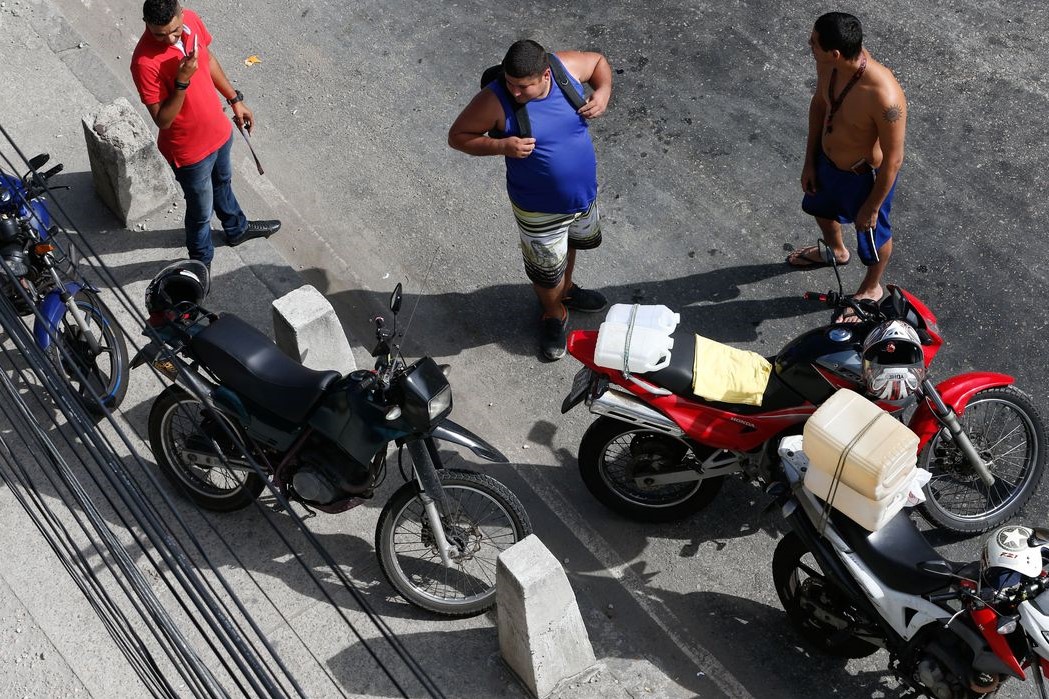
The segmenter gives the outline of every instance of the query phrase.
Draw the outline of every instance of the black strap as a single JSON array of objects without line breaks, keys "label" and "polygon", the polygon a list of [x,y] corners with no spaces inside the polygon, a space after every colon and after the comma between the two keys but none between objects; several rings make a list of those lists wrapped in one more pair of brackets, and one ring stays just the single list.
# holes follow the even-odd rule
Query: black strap
[{"label": "black strap", "polygon": [[[572,83],[571,78],[561,62],[553,53],[547,53],[552,78],[574,110],[578,111],[587,101],[576,89]],[[532,135],[530,123],[525,104],[514,103],[513,114],[518,127],[518,137],[529,139]],[[501,66],[495,65],[484,71],[481,82],[482,88],[494,80],[503,81],[504,77]],[[508,134],[499,130],[492,130],[487,133],[493,138],[505,138]]]},{"label": "black strap", "polygon": [[561,62],[554,54],[548,53],[548,60],[552,76],[566,98],[573,107],[577,112],[586,102],[584,98],[575,88],[568,73]]}]

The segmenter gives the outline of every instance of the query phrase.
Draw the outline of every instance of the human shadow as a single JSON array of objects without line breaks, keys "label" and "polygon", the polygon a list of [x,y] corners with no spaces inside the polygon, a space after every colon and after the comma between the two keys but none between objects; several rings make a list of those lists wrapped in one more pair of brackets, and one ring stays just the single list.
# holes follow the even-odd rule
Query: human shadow
[{"label": "human shadow", "polygon": [[[791,270],[781,263],[726,267],[673,279],[607,286],[601,289],[611,303],[664,304],[681,315],[681,326],[722,342],[751,342],[759,337],[758,328],[763,321],[805,315],[815,310],[814,305],[798,296],[786,296],[763,299],[741,299],[743,287],[773,279]],[[406,349],[418,348],[431,355],[452,356],[470,348],[493,344],[510,353],[528,356],[537,354],[535,337],[538,312],[534,296],[525,284],[498,284],[470,291],[429,294],[423,290],[406,287],[401,319],[402,329],[411,320],[410,336],[404,339]],[[355,337],[368,338],[375,332],[368,320],[376,315],[388,315],[389,290],[352,289],[327,294],[342,321]],[[570,316],[569,328],[596,329],[605,315],[575,313]],[[322,293],[328,293],[331,287],[323,270],[311,269],[304,273]]]}]

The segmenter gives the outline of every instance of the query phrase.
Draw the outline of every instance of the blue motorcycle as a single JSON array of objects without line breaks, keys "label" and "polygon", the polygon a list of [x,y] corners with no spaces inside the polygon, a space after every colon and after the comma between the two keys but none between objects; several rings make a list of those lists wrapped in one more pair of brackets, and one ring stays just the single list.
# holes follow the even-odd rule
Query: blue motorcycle
[{"label": "blue motorcycle", "polygon": [[29,160],[30,171],[20,178],[0,170],[0,291],[22,316],[36,315],[33,331],[35,342],[51,360],[56,370],[74,390],[87,410],[97,415],[104,414],[103,406],[111,410],[119,405],[127,390],[129,364],[124,335],[109,310],[98,297],[99,290],[83,280],[78,271],[78,260],[74,249],[64,250],[58,240],[59,227],[54,224],[46,206],[47,181],[62,169],[61,163],[44,172],[39,170],[50,158],[42,153]]}]

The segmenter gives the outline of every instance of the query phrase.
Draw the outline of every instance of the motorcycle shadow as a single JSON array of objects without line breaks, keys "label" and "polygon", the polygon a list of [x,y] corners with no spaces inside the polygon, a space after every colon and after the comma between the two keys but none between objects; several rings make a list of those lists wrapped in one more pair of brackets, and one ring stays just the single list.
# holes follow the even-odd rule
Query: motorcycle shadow
[{"label": "motorcycle shadow", "polygon": [[[769,280],[789,271],[784,264],[730,266],[674,279],[599,287],[611,303],[663,304],[680,313],[682,325],[721,342],[750,342],[760,339],[759,326],[765,321],[799,316],[818,310],[819,306],[795,296],[737,300],[744,286]],[[406,288],[404,307],[411,312],[418,306],[411,322],[411,336],[405,344],[405,351],[410,354],[424,353],[433,356],[453,356],[467,349],[494,343],[508,353],[527,356],[536,355],[539,309],[533,293],[523,283],[491,285],[466,292],[429,293],[411,285]],[[307,279],[329,298],[343,324],[355,338],[371,338],[374,333],[369,318],[386,314],[389,290],[353,289],[331,292],[332,285],[324,270],[314,268],[302,272]],[[604,313],[589,314],[570,313],[569,329],[596,329],[604,319]],[[767,288],[774,290],[779,288],[771,282]]]},{"label": "motorcycle shadow", "polygon": [[882,650],[864,659],[848,660],[824,655],[807,646],[789,625],[783,609],[751,599],[712,591],[701,591],[666,600],[682,619],[690,619],[703,626],[703,636],[719,640],[718,655],[729,671],[756,696],[809,697],[878,697],[888,699],[914,696],[887,671],[888,655]]}]

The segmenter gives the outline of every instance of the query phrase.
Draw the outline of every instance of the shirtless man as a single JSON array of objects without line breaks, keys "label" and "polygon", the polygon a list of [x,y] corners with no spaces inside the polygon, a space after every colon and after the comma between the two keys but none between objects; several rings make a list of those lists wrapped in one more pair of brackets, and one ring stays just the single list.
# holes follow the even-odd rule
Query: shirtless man
[{"label": "shirtless man", "polygon": [[[807,150],[800,182],[805,193],[802,210],[815,217],[825,242],[840,265],[849,262],[850,254],[844,244],[841,223],[855,223],[858,241],[857,253],[868,270],[854,298],[879,300],[884,293],[880,281],[892,251],[890,213],[896,179],[904,157],[906,98],[890,69],[875,61],[862,45],[862,29],[857,17],[833,11],[818,18],[808,41],[817,66],[817,87],[810,104]],[[812,268],[826,266],[816,245],[792,252],[786,262],[795,268]]]}]

